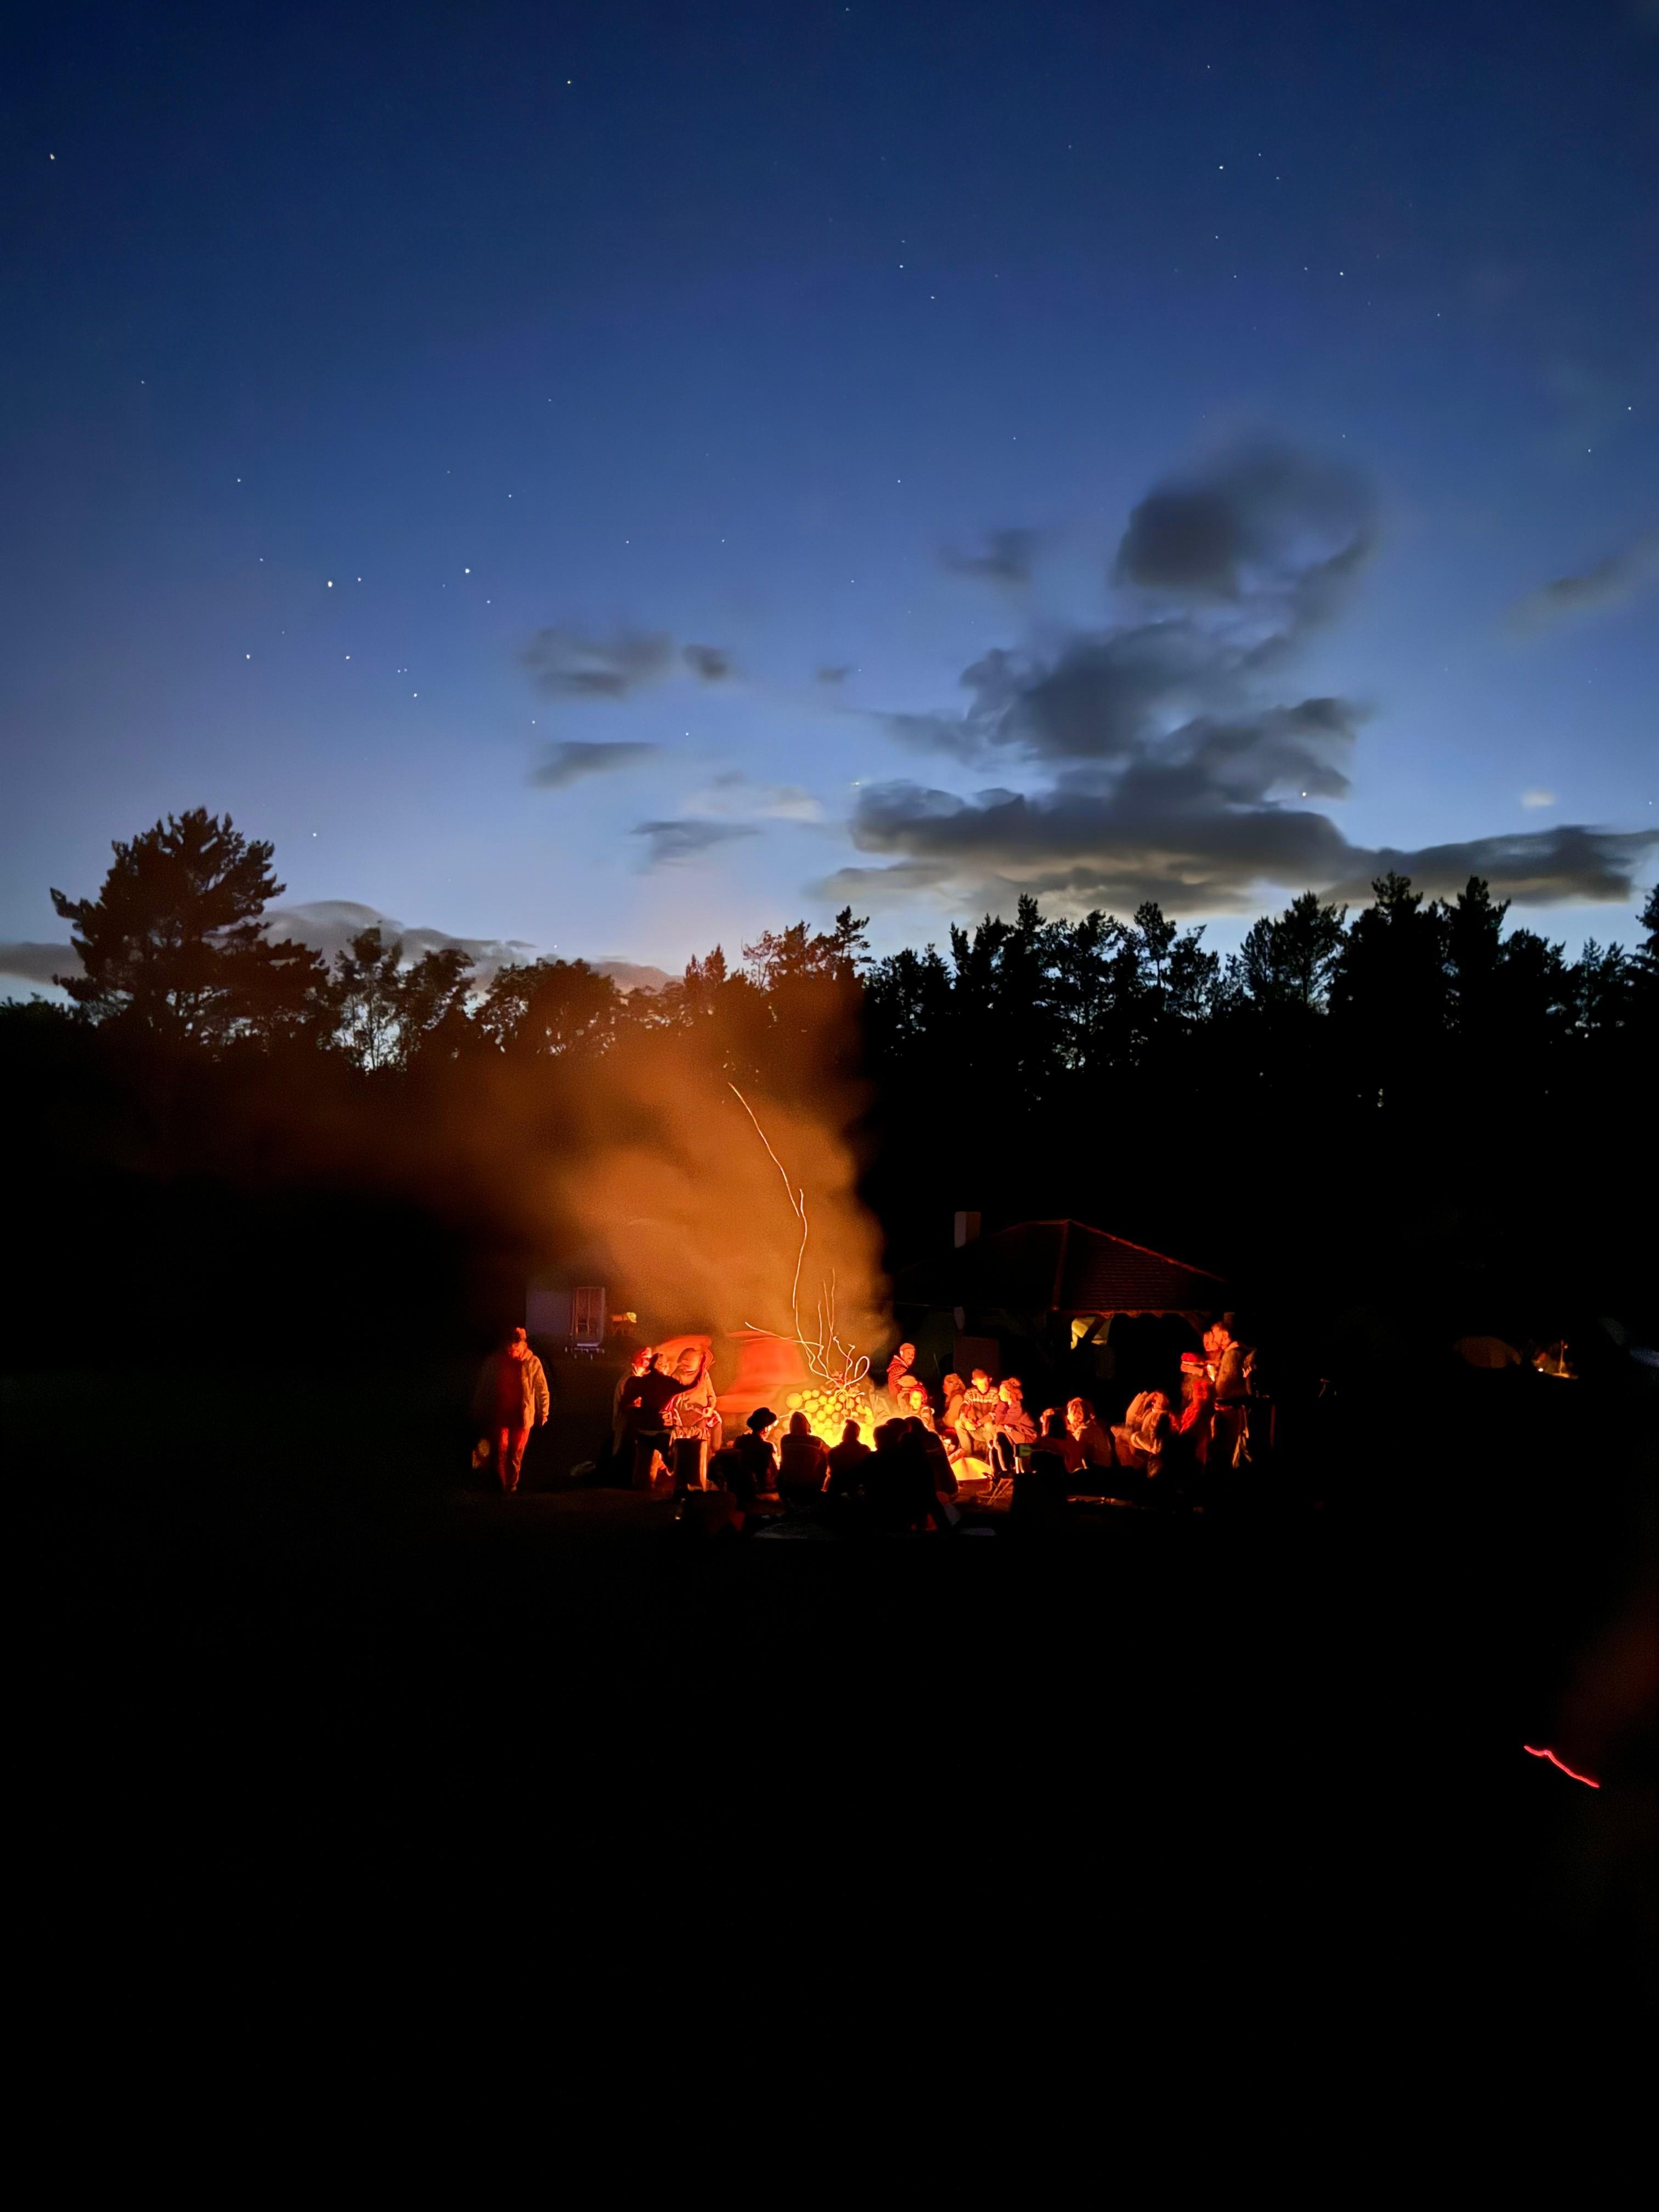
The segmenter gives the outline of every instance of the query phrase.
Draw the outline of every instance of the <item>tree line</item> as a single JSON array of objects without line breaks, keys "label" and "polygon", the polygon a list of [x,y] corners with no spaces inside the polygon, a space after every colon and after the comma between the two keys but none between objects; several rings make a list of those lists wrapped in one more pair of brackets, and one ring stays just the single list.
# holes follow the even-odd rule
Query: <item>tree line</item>
[{"label": "tree line", "polygon": [[52,893],[81,964],[62,980],[69,1006],[9,1004],[3,1023],[13,1091],[33,1101],[36,1147],[63,1181],[93,1175],[118,1215],[136,1188],[213,1174],[246,1195],[286,1142],[292,1186],[298,1124],[328,1121],[334,1193],[374,1185],[412,1218],[470,1209],[501,1249],[512,1244],[511,1176],[495,1201],[470,1163],[458,1186],[442,1165],[443,1132],[492,1110],[508,1080],[537,1109],[514,1121],[514,1143],[571,1142],[598,1063],[633,1068],[641,1093],[696,1061],[777,1098],[823,1097],[850,1126],[894,1266],[935,1248],[958,1206],[996,1221],[1073,1214],[1287,1298],[1322,1278],[1397,1298],[1414,1277],[1491,1301],[1517,1281],[1568,1280],[1586,1297],[1622,1275],[1644,1197],[1641,1082],[1659,1027],[1659,890],[1649,895],[1633,948],[1587,943],[1578,957],[1508,916],[1479,878],[1448,902],[1385,875],[1357,912],[1304,892],[1223,957],[1149,902],[1129,917],[1048,918],[1030,896],[937,945],[872,957],[866,920],[844,908],[823,932],[800,922],[696,958],[665,989],[625,993],[581,959],[500,965],[482,980],[459,946],[411,957],[372,927],[333,957],[268,934],[262,916],[281,893],[271,846],[198,808],[122,842],[96,897]]}]

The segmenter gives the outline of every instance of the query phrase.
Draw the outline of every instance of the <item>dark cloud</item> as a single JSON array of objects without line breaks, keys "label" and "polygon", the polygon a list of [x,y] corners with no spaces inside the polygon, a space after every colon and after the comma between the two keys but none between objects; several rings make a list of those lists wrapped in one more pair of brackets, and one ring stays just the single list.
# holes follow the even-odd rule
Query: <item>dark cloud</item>
[{"label": "dark cloud", "polygon": [[1224,459],[1208,475],[1160,484],[1134,510],[1117,554],[1116,574],[1141,597],[1136,619],[1072,632],[1024,649],[994,648],[963,672],[966,709],[887,716],[889,732],[904,744],[942,750],[980,765],[1023,759],[1053,765],[1148,761],[1172,733],[1237,721],[1260,725],[1279,747],[1285,715],[1316,716],[1350,733],[1358,709],[1333,701],[1263,709],[1262,689],[1289,665],[1312,629],[1333,615],[1372,550],[1373,499],[1353,472],[1261,446]]},{"label": "dark cloud", "polygon": [[852,828],[860,850],[895,856],[886,868],[840,870],[826,887],[834,896],[861,898],[935,893],[961,907],[1008,910],[1020,892],[1032,892],[1071,912],[1098,907],[1124,911],[1151,897],[1179,914],[1253,911],[1263,884],[1364,898],[1373,877],[1397,869],[1428,894],[1455,894],[1473,873],[1486,877],[1500,894],[1529,904],[1630,900],[1642,857],[1659,844],[1659,830],[1623,833],[1574,824],[1540,833],[1469,840],[1413,850],[1355,847],[1327,814],[1285,804],[1222,804],[1212,785],[1182,787],[1159,770],[1104,792],[1065,785],[1036,794],[992,789],[969,799],[908,783],[891,783],[863,792]]},{"label": "dark cloud", "polygon": [[948,549],[940,555],[941,564],[951,572],[1006,587],[1020,587],[1030,582],[1040,535],[1032,529],[1015,526],[995,529],[988,532],[983,551],[969,556]]},{"label": "dark cloud", "polygon": [[660,756],[664,748],[652,743],[629,741],[599,742],[564,741],[550,747],[541,763],[531,771],[528,781],[542,790],[563,788],[584,777],[623,771]]},{"label": "dark cloud", "polygon": [[1659,579],[1659,528],[1644,533],[1632,544],[1580,573],[1554,579],[1522,598],[1511,611],[1511,620],[1520,628],[1531,630],[1541,629],[1561,619],[1617,606],[1631,598],[1645,585]]},{"label": "dark cloud", "polygon": [[1119,582],[1176,599],[1237,603],[1281,599],[1299,623],[1320,618],[1371,550],[1375,528],[1374,498],[1364,478],[1348,468],[1265,442],[1238,449],[1198,475],[1162,482],[1133,509],[1118,550],[1114,574]]},{"label": "dark cloud", "polygon": [[1574,823],[1544,831],[1478,838],[1413,849],[1383,848],[1352,853],[1358,871],[1328,887],[1334,895],[1358,896],[1376,875],[1392,870],[1410,876],[1415,886],[1427,893],[1449,896],[1462,890],[1471,874],[1485,878],[1496,891],[1525,906],[1574,902],[1629,902],[1636,894],[1636,872],[1659,846],[1659,830],[1624,832]]},{"label": "dark cloud", "polygon": [[650,847],[645,864],[647,868],[694,859],[721,843],[759,834],[754,823],[694,818],[643,822],[636,825],[633,834],[647,840]]},{"label": "dark cloud", "polygon": [[705,644],[688,643],[683,648],[682,656],[685,663],[700,679],[706,683],[716,683],[728,678],[732,674],[732,664],[729,653],[723,649]]},{"label": "dark cloud", "polygon": [[1139,602],[1134,619],[989,652],[964,672],[965,709],[884,717],[896,739],[981,767],[1036,767],[1048,781],[1039,790],[994,787],[968,798],[908,781],[862,790],[850,824],[855,845],[889,865],[841,871],[827,889],[855,899],[932,892],[960,907],[1008,906],[1024,890],[1073,912],[1098,906],[1123,909],[1153,896],[1177,913],[1250,911],[1266,884],[1361,896],[1372,876],[1395,866],[1432,892],[1456,890],[1473,872],[1526,903],[1629,898],[1634,868],[1659,836],[1577,827],[1398,853],[1353,847],[1331,817],[1305,802],[1344,799],[1364,709],[1340,696],[1296,695],[1288,682],[1309,635],[1338,609],[1374,545],[1374,500],[1352,471],[1260,445],[1226,457],[1204,474],[1158,484],[1132,513],[1115,571]]},{"label": "dark cloud", "polygon": [[841,684],[853,671],[850,665],[825,665],[819,667],[816,672],[816,681],[821,684],[833,686]]},{"label": "dark cloud", "polygon": [[71,945],[28,941],[16,941],[0,945],[0,975],[22,980],[40,985],[51,985],[58,975],[77,975],[82,971],[79,959]]},{"label": "dark cloud", "polygon": [[556,696],[592,699],[622,698],[641,685],[659,678],[671,665],[673,641],[665,634],[623,631],[605,640],[569,629],[549,626],[536,632],[522,657],[540,690]]}]

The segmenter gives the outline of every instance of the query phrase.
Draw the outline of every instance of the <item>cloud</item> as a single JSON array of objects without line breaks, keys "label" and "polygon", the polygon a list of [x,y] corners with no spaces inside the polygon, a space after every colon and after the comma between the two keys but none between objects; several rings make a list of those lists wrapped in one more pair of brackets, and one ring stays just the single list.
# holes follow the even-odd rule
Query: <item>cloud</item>
[{"label": "cloud", "polygon": [[931,894],[957,908],[1007,907],[1024,890],[1072,912],[1157,899],[1179,914],[1250,912],[1263,884],[1362,895],[1371,876],[1396,866],[1431,891],[1455,890],[1474,872],[1527,902],[1628,898],[1638,860],[1659,836],[1579,826],[1398,852],[1352,846],[1329,814],[1306,802],[1343,799],[1365,709],[1340,696],[1297,693],[1290,678],[1310,635],[1337,612],[1375,545],[1375,500],[1353,471],[1261,444],[1224,456],[1207,471],[1158,484],[1130,514],[1113,573],[1130,595],[1129,618],[988,652],[964,671],[965,708],[883,716],[887,732],[902,744],[1001,772],[991,787],[968,797],[905,779],[863,788],[849,823],[855,845],[887,865],[841,870],[824,889],[856,900]]},{"label": "cloud", "polygon": [[548,626],[537,631],[521,656],[540,689],[551,696],[580,699],[618,699],[665,673],[671,663],[673,645],[666,634],[622,631],[606,641],[570,629]]},{"label": "cloud", "polygon": [[[599,637],[573,628],[550,626],[537,630],[520,656],[539,689],[552,696],[579,700],[618,700],[669,675],[677,659],[674,641],[667,633],[623,629],[608,637]],[[732,659],[726,648],[694,641],[678,648],[678,659],[701,683],[712,684],[728,679],[733,673]]]},{"label": "cloud", "polygon": [[636,825],[632,834],[648,840],[649,850],[644,864],[647,869],[694,860],[721,843],[759,834],[756,825],[750,823],[691,818],[686,819],[646,821]]},{"label": "cloud", "polygon": [[1635,872],[1659,844],[1659,830],[1622,832],[1574,823],[1544,831],[1478,838],[1413,849],[1352,848],[1353,872],[1328,887],[1335,896],[1362,897],[1375,876],[1391,870],[1410,876],[1414,886],[1426,893],[1445,896],[1462,890],[1471,874],[1486,878],[1495,890],[1526,906],[1570,902],[1628,902],[1635,896]]},{"label": "cloud", "polygon": [[823,805],[817,798],[799,786],[763,784],[736,769],[717,773],[705,787],[690,794],[684,802],[688,813],[751,821],[757,818],[816,822],[823,818]]},{"label": "cloud", "polygon": [[1365,481],[1350,468],[1310,458],[1283,446],[1262,442],[1239,448],[1201,473],[1159,483],[1133,511],[1116,556],[1115,580],[1156,593],[1224,603],[1285,599],[1303,622],[1320,618],[1369,555],[1374,542],[1374,500]]},{"label": "cloud", "polygon": [[854,672],[850,665],[822,665],[816,672],[816,682],[826,686],[835,686],[842,684],[848,675]]},{"label": "cloud", "polygon": [[321,953],[329,963],[356,937],[371,927],[380,927],[385,943],[402,942],[404,965],[411,964],[428,951],[459,948],[473,961],[475,982],[486,983],[499,967],[515,964],[535,956],[535,947],[526,941],[466,939],[428,927],[410,927],[370,907],[353,901],[319,901],[264,911],[262,924],[271,939],[291,939]]},{"label": "cloud", "polygon": [[1030,528],[1011,526],[988,531],[982,552],[968,556],[948,549],[940,555],[941,565],[951,573],[978,579],[1006,588],[1020,588],[1030,582],[1034,560],[1040,542],[1039,534]]},{"label": "cloud", "polygon": [[565,741],[550,746],[542,762],[531,771],[528,780],[532,786],[544,789],[563,788],[586,776],[621,772],[661,756],[663,748],[653,743],[626,741],[604,742]]},{"label": "cloud", "polygon": [[607,957],[591,961],[587,963],[595,972],[609,976],[624,994],[638,990],[651,994],[665,988],[672,980],[667,972],[654,965],[640,963],[617,957]]},{"label": "cloud", "polygon": [[1353,846],[1327,814],[1277,805],[1218,805],[1200,799],[1188,804],[1152,782],[1137,793],[989,790],[969,800],[908,783],[891,783],[862,793],[852,828],[860,850],[895,856],[887,867],[840,869],[823,887],[830,895],[858,900],[936,895],[959,908],[1006,911],[1024,891],[1072,913],[1097,907],[1125,911],[1152,897],[1178,915],[1253,912],[1262,884],[1362,899],[1375,876],[1396,869],[1427,894],[1455,894],[1474,873],[1524,904],[1630,901],[1642,858],[1659,844],[1659,830],[1623,833],[1583,825],[1409,849]]},{"label": "cloud", "polygon": [[79,975],[82,964],[71,945],[30,941],[15,941],[0,945],[0,975],[49,987],[58,975]]},{"label": "cloud", "polygon": [[[536,946],[525,940],[464,939],[429,928],[410,929],[371,907],[349,901],[329,901],[267,910],[264,918],[267,933],[276,939],[289,938],[322,953],[328,960],[368,927],[379,926],[386,942],[402,941],[406,965],[430,950],[459,945],[475,962],[475,982],[486,983],[499,967],[521,963],[536,957]],[[82,965],[71,945],[17,942],[0,945],[0,975],[50,985],[55,974],[79,974]],[[599,973],[610,975],[622,991],[657,991],[671,981],[666,970],[613,955],[588,963]]]},{"label": "cloud", "polygon": [[1524,809],[1539,809],[1547,808],[1556,804],[1556,795],[1552,792],[1540,788],[1529,788],[1522,792],[1520,803]]},{"label": "cloud", "polygon": [[1510,611],[1511,623],[1521,629],[1535,632],[1560,620],[1615,607],[1626,602],[1649,583],[1659,578],[1659,528],[1645,532],[1632,544],[1580,573],[1553,579],[1517,601]]}]

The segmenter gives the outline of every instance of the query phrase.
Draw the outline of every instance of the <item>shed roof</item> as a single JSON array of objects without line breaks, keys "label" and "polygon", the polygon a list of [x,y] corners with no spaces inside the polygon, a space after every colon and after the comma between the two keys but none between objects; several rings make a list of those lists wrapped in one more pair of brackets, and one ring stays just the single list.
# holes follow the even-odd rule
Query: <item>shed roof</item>
[{"label": "shed roof", "polygon": [[939,1259],[921,1261],[900,1272],[894,1284],[895,1304],[988,1308],[1027,1313],[1181,1313],[1218,1308],[1225,1303],[1231,1289],[1223,1278],[1073,1219],[1022,1223],[982,1237]]}]

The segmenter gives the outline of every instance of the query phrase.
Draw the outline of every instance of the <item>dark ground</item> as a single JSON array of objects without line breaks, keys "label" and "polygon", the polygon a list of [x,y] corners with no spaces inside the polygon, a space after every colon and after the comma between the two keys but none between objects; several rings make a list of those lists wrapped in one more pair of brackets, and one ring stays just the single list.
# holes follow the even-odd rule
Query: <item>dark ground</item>
[{"label": "dark ground", "polygon": [[[21,1589],[44,1622],[21,1678],[33,1826],[54,1864],[128,1877],[141,1865],[341,1869],[360,1853],[441,1882],[580,1883],[602,1899],[630,1870],[652,1875],[653,1911],[713,1893],[741,1916],[864,1896],[872,1914],[1004,1924],[1058,1912],[1081,1943],[1182,1940],[1319,1983],[1325,2004],[1370,2010],[1382,1988],[1434,1987],[1433,2009],[1492,2006],[1548,2037],[1625,2016],[1653,1972],[1651,1732],[1622,1721],[1606,1735],[1604,1788],[1593,1793],[1522,1753],[1559,1725],[1563,1693],[1653,1559],[1651,1401],[1564,1386],[1490,1377],[1409,1444],[1350,1434],[1346,1458],[1205,1520],[1103,1510],[1056,1534],[842,1544],[687,1542],[666,1505],[614,1492],[538,1491],[510,1501],[457,1486],[468,1448],[463,1370],[374,1374],[379,1417],[365,1423],[357,1380],[325,1390],[254,1373],[29,1376],[6,1387]],[[570,1436],[554,1434],[532,1463],[544,1480],[568,1465]],[[642,1893],[623,1883],[617,1909],[636,1918]]]}]

